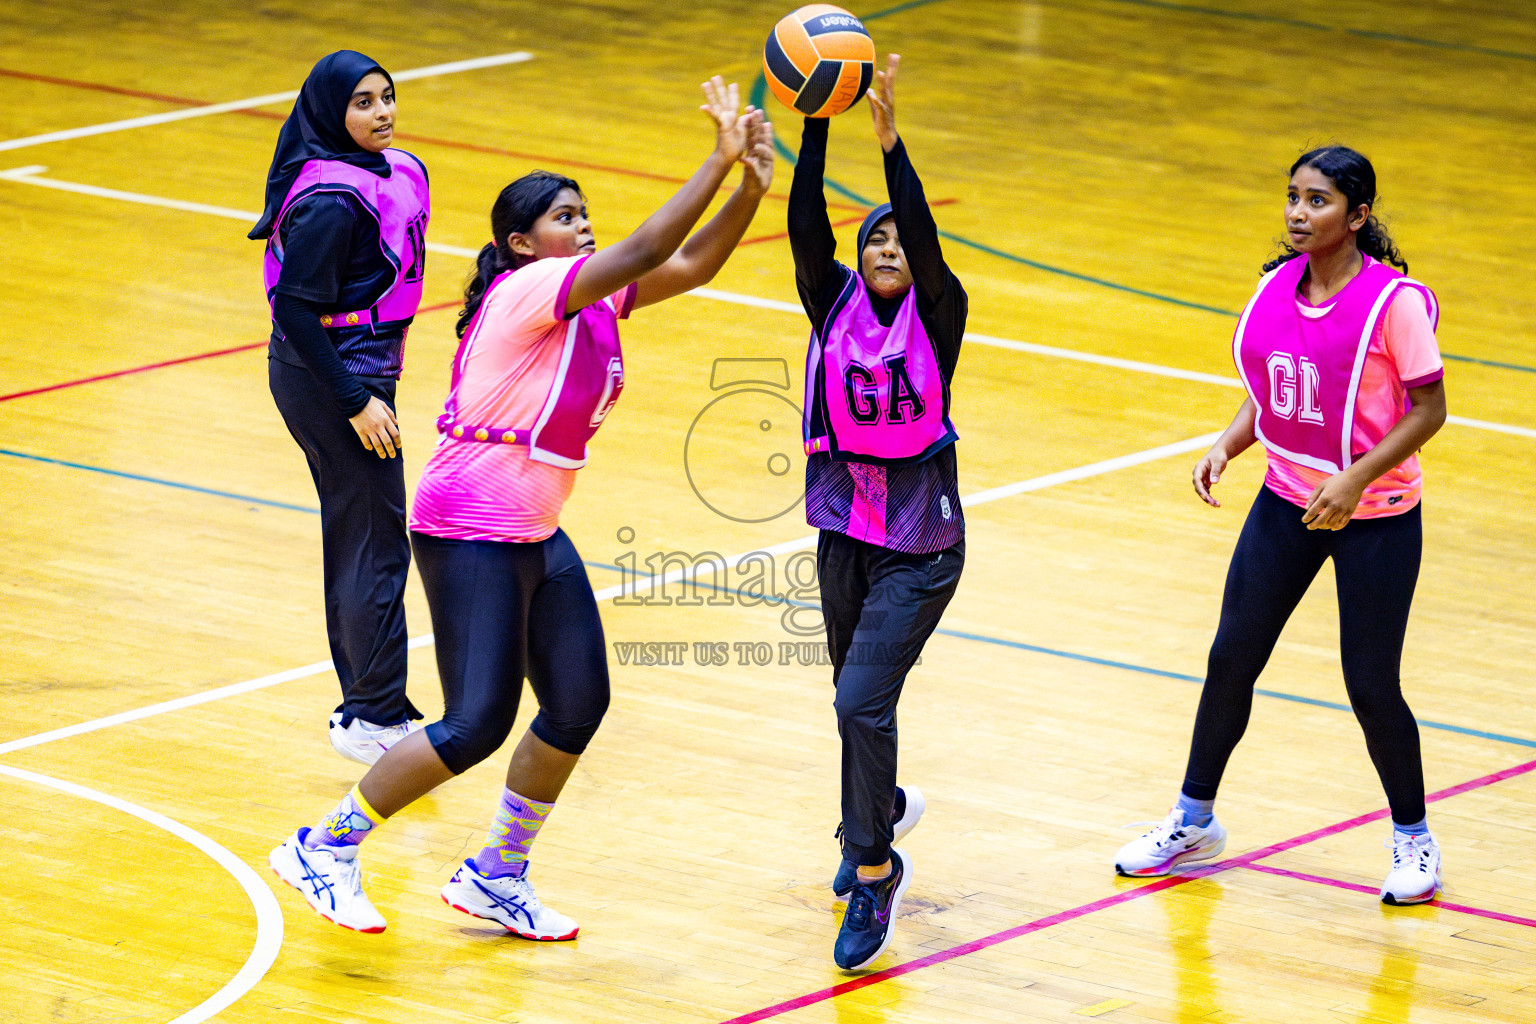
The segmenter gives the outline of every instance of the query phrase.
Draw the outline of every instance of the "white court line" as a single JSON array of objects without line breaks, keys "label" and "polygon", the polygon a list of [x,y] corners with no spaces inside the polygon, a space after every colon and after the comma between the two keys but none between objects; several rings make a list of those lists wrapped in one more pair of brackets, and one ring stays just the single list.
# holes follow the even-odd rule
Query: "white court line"
[{"label": "white court line", "polygon": [[[261,216],[260,212],[247,211],[71,182],[39,176],[48,169],[41,165],[31,165],[0,171],[0,179],[78,194],[219,217],[254,224]],[[475,258],[479,251],[460,247],[440,245],[428,242],[426,246],[427,250],[448,255]]]},{"label": "white court line", "polygon": [[[0,744],[0,755],[249,692],[334,670],[334,663],[328,660],[88,721]],[[961,500],[963,509],[1032,491],[1111,472],[1207,446],[1220,434],[1213,433],[975,493]],[[601,602],[628,593],[637,594],[643,582],[652,590],[708,570],[712,572],[735,563],[747,554],[762,553],[773,556],[812,547],[820,534],[812,534],[730,557],[719,563],[704,560],[660,575],[641,577],[596,591],[595,598]],[[432,645],[435,636],[429,633],[411,639],[407,646],[412,649]]]},{"label": "white court line", "polygon": [[[966,342],[1053,358],[1058,358],[1142,373],[1238,389],[1243,388],[1239,379],[1144,362],[968,332],[963,336]],[[253,223],[260,217],[258,213],[70,182],[39,176],[47,168],[38,164],[0,171],[0,179],[80,194],[221,217]],[[696,288],[687,293],[700,298],[800,315],[804,312],[798,304],[707,288]],[[1451,424],[1536,439],[1536,429],[1450,415],[1446,421]],[[472,259],[478,256],[478,250],[429,242],[425,247],[432,252]]]},{"label": "white court line", "polygon": [[232,875],[245,891],[256,913],[256,936],[252,951],[238,973],[208,999],[174,1019],[170,1024],[198,1024],[214,1016],[235,1002],[262,979],[275,961],[282,945],[284,926],[280,907],[271,891],[256,873],[230,851],[202,834],[159,813],[96,790],[10,766],[0,765],[0,773],[27,782],[47,787],[108,806],[139,818],[187,842],[208,856]]},{"label": "white court line", "polygon": [[[1136,372],[1239,389],[1243,387],[1239,379],[1144,362],[968,332],[963,336],[966,342],[1053,358],[1059,358]],[[40,176],[47,167],[31,165],[0,171],[0,179],[81,194],[222,217],[254,223],[258,213],[70,182]],[[696,297],[752,307],[803,315],[802,307],[787,302],[707,288],[696,288],[687,293]],[[1449,415],[1447,423],[1536,439],[1536,429]],[[426,247],[429,251],[472,259],[478,256],[477,250],[428,242]]]},{"label": "white court line", "polygon": [[[17,149],[72,139],[133,129],[193,118],[253,108],[291,101],[299,95],[299,90],[294,90],[215,104],[181,109],[157,114],[1,141],[0,151]],[[468,60],[446,63],[392,73],[392,78],[397,82],[533,60],[533,53],[519,51]]]}]

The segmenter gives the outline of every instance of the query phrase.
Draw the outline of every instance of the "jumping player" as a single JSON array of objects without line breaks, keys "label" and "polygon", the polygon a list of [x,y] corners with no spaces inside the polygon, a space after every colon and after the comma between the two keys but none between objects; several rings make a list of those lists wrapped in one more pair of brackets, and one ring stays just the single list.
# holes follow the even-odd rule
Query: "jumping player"
[{"label": "jumping player", "polygon": [[269,349],[269,386],[285,423],[305,455],[320,499],[326,618],[330,650],[342,691],[342,703],[330,717],[329,734],[335,750],[353,760],[370,765],[422,717],[406,697],[407,639],[403,595],[410,559],[401,440],[393,406],[406,333],[422,297],[424,234],[430,212],[426,169],[416,157],[391,148],[396,110],[394,84],[384,68],[361,53],[345,50],[325,56],[312,69],[279,136],[266,187],[266,209],[248,237],[267,240],[263,275],[273,323]]},{"label": "jumping player", "polygon": [[1430,289],[1404,275],[1408,266],[1374,216],[1376,174],[1366,157],[1340,145],[1307,152],[1292,165],[1284,213],[1288,240],[1283,255],[1270,263],[1237,328],[1232,350],[1248,395],[1228,428],[1193,470],[1193,486],[1202,501],[1220,507],[1210,493],[1229,461],[1259,440],[1268,452],[1268,472],[1233,553],[1179,801],[1161,825],[1120,849],[1115,864],[1121,875],[1162,876],[1178,864],[1214,858],[1223,850],[1227,835],[1212,811],[1224,767],[1248,723],[1254,686],[1287,620],[1326,559],[1334,559],[1339,609],[1342,663],[1347,692],[1389,803],[1393,823],[1391,868],[1380,891],[1385,904],[1412,904],[1433,900],[1439,886],[1440,851],[1428,829],[1417,723],[1401,693],[1399,671],[1405,631],[1421,558],[1421,474],[1415,453],[1442,425],[1446,416],[1442,361],[1435,341],[1438,305]]},{"label": "jumping player", "polygon": [[[607,710],[609,691],[604,639],[596,602],[580,558],[557,519],[587,456],[586,445],[618,398],[625,379],[617,320],[710,281],[739,242],[772,178],[772,128],[755,109],[738,116],[737,89],[716,78],[704,86],[707,113],[716,127],[716,149],[681,190],[626,239],[598,252],[583,195],[573,179],[537,171],[507,185],[491,210],[493,242],[484,247],[467,293],[440,441],[425,467],[411,518],[412,537],[430,609],[445,703],[445,717],[395,744],[329,815],[272,851],[271,865],[323,915],[344,927],[379,932],[386,924],[362,890],[356,858],[359,843],[395,812],[498,750],[512,729],[525,673],[540,709],[513,753],[498,810],[484,848],[460,867],[441,892],[450,905],[530,939],[563,940],[578,934],[575,921],[542,905],[528,878],[528,849]],[[678,249],[737,161],[745,165],[741,183],[714,218]]]},{"label": "jumping player", "polygon": [[834,962],[849,971],[867,966],[884,951],[912,870],[911,858],[892,844],[915,826],[925,807],[920,790],[897,786],[896,707],[906,678],[956,589],[964,562],[964,525],[959,499],[949,387],[958,358],[968,310],[968,296],[942,256],[935,222],[895,125],[894,88],[900,57],[892,54],[868,94],[876,137],[882,148],[889,201],[869,213],[857,233],[857,271],[838,262],[823,189],[828,120],[806,119],[789,201],[789,231],[799,293],[812,325],[805,384],[806,503],[808,523],[819,529],[818,572],[836,693],[834,703],[842,745],[842,862],[832,887],[850,899],[834,949]]}]

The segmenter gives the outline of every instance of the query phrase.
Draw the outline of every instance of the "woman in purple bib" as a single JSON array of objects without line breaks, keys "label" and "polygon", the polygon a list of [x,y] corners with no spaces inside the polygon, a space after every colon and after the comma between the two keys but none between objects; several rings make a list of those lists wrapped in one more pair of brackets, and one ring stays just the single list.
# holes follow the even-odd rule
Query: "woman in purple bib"
[{"label": "woman in purple bib", "polygon": [[899,57],[893,54],[868,95],[890,200],[867,215],[858,233],[856,270],[838,262],[823,189],[828,119],[806,119],[789,201],[789,231],[799,293],[812,325],[805,383],[806,506],[808,522],[819,529],[818,573],[835,689],[834,703],[842,745],[842,861],[832,888],[850,900],[834,949],[834,962],[849,971],[867,966],[888,947],[899,902],[911,879],[911,859],[892,844],[911,830],[924,810],[924,798],[916,787],[897,787],[896,707],[906,678],[956,589],[964,562],[964,527],[959,498],[949,389],[965,328],[969,299],[945,260],[922,186],[894,125],[894,87]]},{"label": "woman in purple bib", "polygon": [[320,502],[327,632],[343,699],[328,722],[332,745],[345,757],[370,765],[422,717],[406,696],[407,640],[403,595],[410,558],[400,437],[393,406],[405,337],[421,299],[426,224],[430,213],[426,171],[417,158],[390,148],[394,129],[394,84],[382,66],[360,53],[344,50],[325,56],[313,68],[280,132],[266,187],[266,210],[248,237],[267,240],[263,274],[273,325],[269,348],[269,386],[285,423],[307,459]]},{"label": "woman in purple bib", "polygon": [[1421,903],[1434,899],[1440,884],[1440,849],[1428,829],[1417,723],[1402,695],[1399,672],[1404,637],[1421,557],[1421,478],[1415,454],[1447,418],[1442,364],[1434,337],[1439,307],[1431,290],[1406,276],[1407,265],[1374,215],[1376,176],[1367,158],[1346,147],[1332,146],[1305,153],[1292,167],[1284,213],[1288,237],[1283,255],[1270,262],[1234,333],[1233,355],[1248,394],[1232,423],[1194,468],[1193,489],[1210,506],[1220,507],[1211,492],[1229,460],[1259,441],[1268,452],[1267,476],[1239,537],[1230,567],[1180,797],[1164,823],[1120,849],[1115,866],[1122,875],[1163,876],[1178,864],[1215,858],[1225,847],[1226,831],[1213,816],[1214,801],[1227,760],[1247,727],[1254,686],[1286,622],[1326,559],[1334,559],[1343,672],[1348,695],[1389,803],[1393,823],[1392,864],[1379,896],[1388,905]]}]

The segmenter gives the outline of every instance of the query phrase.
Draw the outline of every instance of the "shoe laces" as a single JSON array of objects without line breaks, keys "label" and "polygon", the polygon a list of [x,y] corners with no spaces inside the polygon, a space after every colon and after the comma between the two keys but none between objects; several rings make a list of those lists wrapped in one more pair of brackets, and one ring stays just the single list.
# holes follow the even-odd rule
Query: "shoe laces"
[{"label": "shoe laces", "polygon": [[333,856],[333,860],[339,888],[353,895],[362,893],[360,865],[355,857],[348,859]]},{"label": "shoe laces", "polygon": [[544,908],[540,899],[532,886],[525,872],[523,876],[518,877],[513,880],[513,887],[517,894],[530,912],[536,914],[542,912]]},{"label": "shoe laces", "polygon": [[1384,841],[1383,845],[1391,847],[1394,870],[1410,865],[1413,861],[1418,861],[1421,866],[1429,860],[1430,852],[1429,837],[1406,834],[1394,831],[1392,835]]},{"label": "shoe laces", "polygon": [[873,886],[860,882],[855,885],[850,897],[845,915],[845,925],[853,931],[863,931],[867,929],[878,898]]}]

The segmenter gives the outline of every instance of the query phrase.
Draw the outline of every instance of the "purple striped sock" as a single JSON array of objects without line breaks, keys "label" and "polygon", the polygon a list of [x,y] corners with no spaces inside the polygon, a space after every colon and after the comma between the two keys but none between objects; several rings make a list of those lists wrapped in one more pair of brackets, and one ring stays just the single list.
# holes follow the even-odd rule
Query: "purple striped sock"
[{"label": "purple striped sock", "polygon": [[529,799],[504,788],[495,819],[490,828],[485,845],[474,858],[475,870],[486,878],[520,877],[525,871],[531,845],[555,804]]}]

